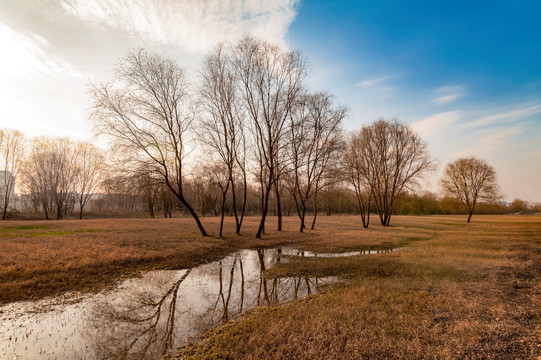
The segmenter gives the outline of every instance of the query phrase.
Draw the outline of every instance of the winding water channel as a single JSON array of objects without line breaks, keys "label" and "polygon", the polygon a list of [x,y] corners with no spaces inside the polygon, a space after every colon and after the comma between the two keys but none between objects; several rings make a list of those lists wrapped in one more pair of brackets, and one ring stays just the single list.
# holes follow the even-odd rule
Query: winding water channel
[{"label": "winding water channel", "polygon": [[204,331],[221,324],[243,312],[256,306],[278,304],[301,298],[318,291],[323,285],[335,282],[337,278],[295,277],[264,279],[263,272],[281,261],[288,261],[283,255],[329,257],[368,254],[377,252],[358,252],[335,254],[320,254],[288,248],[259,250],[241,250],[218,261],[185,270],[147,272],[143,277],[126,280],[114,289],[78,298],[61,297],[33,302],[22,302],[12,303],[0,308],[0,359],[157,359],[177,353],[187,341],[193,341]]}]

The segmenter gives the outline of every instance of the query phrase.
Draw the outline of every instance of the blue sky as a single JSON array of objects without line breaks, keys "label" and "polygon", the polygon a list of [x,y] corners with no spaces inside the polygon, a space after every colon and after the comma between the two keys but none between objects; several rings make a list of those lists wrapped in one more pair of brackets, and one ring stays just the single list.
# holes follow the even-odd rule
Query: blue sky
[{"label": "blue sky", "polygon": [[[314,87],[327,89],[351,109],[351,115],[346,124],[347,128],[356,128],[381,116],[396,117],[412,125],[430,142],[432,152],[440,162],[440,171],[444,165],[460,156],[475,155],[487,159],[497,169],[505,198],[511,199],[516,196],[541,201],[541,1],[446,2],[424,1],[304,1],[299,4],[298,13],[290,27],[289,38],[293,48],[299,49],[311,59],[313,70],[310,80]],[[440,172],[432,175],[432,185],[427,189],[434,189]]]},{"label": "blue sky", "polygon": [[88,82],[109,78],[113,67],[130,48],[141,47],[164,52],[189,70],[195,84],[200,61],[216,42],[233,41],[246,34],[262,38],[302,52],[310,59],[312,70],[307,82],[314,89],[327,91],[335,95],[338,102],[349,107],[351,113],[344,125],[347,129],[357,128],[380,117],[396,117],[412,126],[430,143],[432,155],[440,161],[440,169],[432,175],[426,189],[437,192],[437,180],[445,164],[461,156],[475,155],[484,158],[496,168],[505,199],[521,198],[541,202],[541,16],[541,1],[410,1],[186,0],[53,0],[42,2],[31,0],[5,0],[0,3],[0,46],[4,54],[0,59],[0,127],[18,128],[30,136],[47,135],[89,139],[91,134],[84,115],[90,101],[86,92]]}]

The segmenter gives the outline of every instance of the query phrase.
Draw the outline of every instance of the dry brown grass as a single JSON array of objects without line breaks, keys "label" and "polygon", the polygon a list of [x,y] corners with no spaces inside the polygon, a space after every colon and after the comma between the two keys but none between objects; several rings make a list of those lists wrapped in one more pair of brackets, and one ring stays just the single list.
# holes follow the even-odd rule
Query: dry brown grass
[{"label": "dry brown grass", "polygon": [[[271,218],[267,226],[268,234],[261,240],[254,239],[258,218],[247,218],[242,237],[233,234],[234,223],[229,218],[227,224],[227,236],[223,239],[199,236],[191,219],[121,219],[70,221],[4,221],[0,230],[0,303],[59,294],[65,291],[93,291],[139,271],[154,268],[181,268],[216,259],[235,249],[289,245],[317,251],[343,251],[387,248],[409,245],[405,251],[346,258],[298,259],[271,269],[267,276],[283,276],[293,274],[337,275],[345,280],[307,299],[282,306],[257,309],[207,334],[204,341],[185,349],[186,358],[283,358],[310,359],[406,358],[537,359],[541,356],[541,216],[475,216],[471,225],[461,216],[395,217],[390,228],[375,225],[363,230],[357,216],[320,217],[317,230],[297,233],[298,220],[293,217],[286,219],[283,233],[274,232],[275,219]],[[212,233],[217,234],[218,218],[204,218],[204,223]]]},{"label": "dry brown grass", "polygon": [[[271,217],[267,225],[268,233],[261,241],[254,239],[258,218],[247,218],[241,236],[234,235],[234,221],[227,218],[225,238],[201,237],[192,219],[119,219],[44,221],[3,221],[0,225],[0,304],[18,300],[35,299],[68,291],[90,291],[97,290],[119,278],[134,275],[137,271],[155,268],[184,268],[219,258],[230,252],[240,248],[267,247],[282,245],[294,245],[316,250],[336,251],[393,247],[412,238],[430,236],[427,231],[393,228],[386,229],[379,227],[365,231],[360,230],[358,217],[321,217],[316,230],[301,234],[297,232],[298,218],[285,218],[284,231],[280,233],[275,232],[275,219]],[[204,218],[203,221],[211,233],[218,233],[218,218]]]},{"label": "dry brown grass", "polygon": [[[350,218],[332,218],[327,221],[354,234],[361,244],[365,235],[385,243],[385,236],[424,239],[411,243],[406,251],[348,258],[316,259],[300,259],[272,269],[268,276],[299,274],[340,275],[346,280],[302,301],[271,308],[259,308],[242,317],[208,333],[203,341],[187,348],[183,354],[186,358],[309,359],[317,358],[334,359],[426,358],[435,359],[541,359],[541,216],[475,216],[473,224],[464,224],[464,217],[440,217],[404,217],[395,219],[395,226],[389,229],[374,227],[371,231],[357,233],[345,224]],[[347,247],[347,236],[339,235],[341,246]]]}]

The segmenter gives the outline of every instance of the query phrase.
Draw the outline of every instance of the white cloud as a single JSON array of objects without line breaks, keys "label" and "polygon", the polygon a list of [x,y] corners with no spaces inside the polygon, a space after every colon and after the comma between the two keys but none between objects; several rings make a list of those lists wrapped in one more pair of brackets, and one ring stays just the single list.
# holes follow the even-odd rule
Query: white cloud
[{"label": "white cloud", "polygon": [[0,79],[4,80],[15,77],[29,79],[38,74],[46,74],[59,73],[70,76],[81,77],[81,75],[70,66],[67,62],[47,51],[49,44],[47,40],[40,36],[32,33],[26,35],[15,31],[0,22],[0,45],[4,56],[0,56]]},{"label": "white cloud", "polygon": [[365,80],[357,84],[358,87],[367,87],[371,86],[378,85],[384,82],[390,78],[390,76],[384,76],[382,77],[374,78]]},{"label": "white cloud", "polygon": [[380,77],[367,79],[363,81],[356,84],[356,86],[365,89],[363,90],[369,92],[370,96],[377,95],[379,99],[384,99],[392,97],[395,92],[397,88],[394,86],[389,84],[389,79],[394,76],[389,75]]},{"label": "white cloud", "polygon": [[457,111],[453,111],[449,112],[440,113],[436,114],[412,124],[413,129],[423,136],[430,136],[442,131],[450,125],[454,123],[458,120],[459,116]]},{"label": "white cloud", "polygon": [[533,105],[521,105],[510,110],[501,111],[481,118],[473,121],[465,125],[467,128],[471,128],[478,127],[494,125],[510,123],[518,120],[523,119],[541,112],[541,104],[537,104]]},{"label": "white cloud", "polygon": [[65,10],[85,21],[100,26],[123,30],[154,43],[177,46],[192,54],[203,54],[218,42],[236,40],[246,34],[285,45],[285,37],[289,26],[296,16],[296,6],[299,0],[231,0],[227,1],[219,0],[112,0],[63,0],[62,5]]},{"label": "white cloud", "polygon": [[480,156],[485,156],[506,153],[515,153],[517,152],[511,149],[517,145],[513,140],[513,137],[523,132],[525,128],[521,126],[516,126],[514,127],[507,128],[497,131],[486,131],[485,134],[480,136],[479,138],[472,146],[454,154],[456,157],[473,155]]},{"label": "white cloud", "polygon": [[460,86],[444,86],[437,89],[433,92],[431,102],[435,103],[439,105],[447,104],[453,102],[463,96],[464,94],[463,88]]}]

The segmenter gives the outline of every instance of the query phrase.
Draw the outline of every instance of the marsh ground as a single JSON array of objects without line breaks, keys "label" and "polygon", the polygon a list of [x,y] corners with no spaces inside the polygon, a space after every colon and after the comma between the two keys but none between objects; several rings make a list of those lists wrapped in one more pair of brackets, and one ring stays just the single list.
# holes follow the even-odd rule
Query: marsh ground
[{"label": "marsh ground", "polygon": [[[316,230],[301,234],[297,233],[298,219],[286,218],[283,233],[275,232],[275,219],[269,219],[266,237],[258,241],[253,237],[257,224],[257,218],[247,218],[242,236],[233,235],[233,221],[228,220],[226,238],[201,237],[191,219],[118,219],[71,221],[2,222],[0,229],[0,303],[60,294],[66,291],[96,291],[122,278],[151,268],[182,268],[216,259],[236,249],[286,245],[325,252],[390,248],[408,245],[405,251],[344,258],[293,259],[270,270],[268,276],[306,275],[339,276],[343,281],[314,296],[283,306],[257,309],[207,334],[204,340],[185,349],[182,355],[189,358],[537,358],[541,353],[541,216],[474,216],[472,224],[466,224],[464,216],[394,217],[390,228],[372,225],[369,229],[362,229],[359,218],[351,216],[320,217]],[[217,233],[218,219],[205,217],[203,221],[212,233]]]}]

